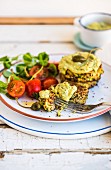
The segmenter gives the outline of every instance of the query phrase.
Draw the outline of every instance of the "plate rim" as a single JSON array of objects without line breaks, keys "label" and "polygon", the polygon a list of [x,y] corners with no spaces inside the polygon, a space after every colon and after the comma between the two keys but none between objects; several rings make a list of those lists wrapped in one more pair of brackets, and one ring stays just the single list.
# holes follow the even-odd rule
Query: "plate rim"
[{"label": "plate rim", "polygon": [[53,122],[51,121],[56,122],[62,122],[66,121],[64,122],[75,121],[80,121],[96,117],[105,113],[109,111],[110,109],[111,111],[111,107],[109,107],[103,110],[92,115],[88,115],[87,113],[87,115],[83,117],[71,118],[72,117],[68,118],[60,118],[60,120],[58,116],[58,118],[50,118],[52,117],[49,118],[43,117],[32,115],[30,113],[30,115],[17,109],[13,107],[4,100],[0,94],[0,99],[3,104],[5,104],[5,106],[6,106],[12,110],[17,112],[18,113],[27,117],[29,117],[35,119],[46,121],[50,121]]},{"label": "plate rim", "polygon": [[[24,125],[18,125],[20,124],[16,123],[13,121],[6,118],[2,115],[0,115],[0,117],[6,121],[8,121],[8,122],[13,124],[19,127],[30,130],[42,133],[54,134],[61,135],[68,135],[66,134],[68,133],[64,133],[62,132],[63,133],[53,132],[49,132],[37,130],[31,129],[33,128],[22,126]],[[90,131],[81,132],[71,133],[73,132],[69,133],[68,134],[69,135],[73,135],[80,134],[84,134],[96,132],[102,130],[109,128],[111,128],[111,124],[110,126],[108,126],[94,130],[92,130],[89,132]],[[108,112],[105,114],[110,114]]]},{"label": "plate rim", "polygon": [[[108,112],[95,118],[87,120],[85,120],[81,122],[74,122],[76,123],[71,122],[67,124],[65,122],[61,124],[60,123],[60,129],[59,127],[57,123],[43,122],[38,120],[34,120],[19,114],[16,112],[12,111],[8,108],[0,101],[1,102],[0,115],[0,120],[4,121],[4,123],[5,123],[11,127],[21,132],[35,136],[48,138],[55,139],[79,139],[96,136],[101,135],[110,131],[111,131],[111,114]],[[4,110],[5,108],[5,113],[3,112]],[[57,129],[56,131],[56,126],[58,127]],[[62,131],[60,130],[58,130],[61,129],[62,127]],[[17,126],[17,124],[19,125],[21,126]],[[78,126],[79,124],[79,128],[78,130]],[[64,130],[64,126],[66,126],[65,128]],[[49,126],[48,127],[48,128],[45,127]],[[81,127],[84,126],[84,128]],[[92,126],[90,126],[91,125],[92,123]],[[3,118],[4,116],[4,120]],[[34,125],[33,123],[34,121]],[[90,127],[89,129],[89,125]],[[23,128],[24,127],[26,128]]]},{"label": "plate rim", "polygon": [[[9,120],[9,118],[7,118],[2,115],[0,115],[0,119],[5,122],[5,123],[11,127],[24,133],[40,137],[42,137],[54,139],[79,139],[89,137],[97,136],[102,134],[107,133],[111,131],[111,123],[110,125],[106,125],[100,128],[95,127],[97,128],[96,129],[88,131],[85,130],[84,132],[73,132],[69,133],[59,132],[61,133],[57,132],[49,132],[41,130],[35,129],[33,128],[35,127],[31,127],[31,128],[25,125],[21,125],[19,121],[19,123],[12,120]],[[107,111],[107,116],[111,116],[110,115]],[[103,116],[105,115],[100,115]],[[14,114],[13,112],[12,114]]]}]

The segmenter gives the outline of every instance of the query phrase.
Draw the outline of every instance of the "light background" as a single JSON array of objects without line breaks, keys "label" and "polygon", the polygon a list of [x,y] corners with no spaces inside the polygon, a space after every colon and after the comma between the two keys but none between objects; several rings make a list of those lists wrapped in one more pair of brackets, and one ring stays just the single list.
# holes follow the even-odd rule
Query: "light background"
[{"label": "light background", "polygon": [[86,13],[93,12],[98,12],[96,11],[102,12],[106,12],[111,13],[111,0],[0,0],[0,16],[4,17],[5,16],[27,16],[43,17],[46,16],[77,16],[82,15]]}]

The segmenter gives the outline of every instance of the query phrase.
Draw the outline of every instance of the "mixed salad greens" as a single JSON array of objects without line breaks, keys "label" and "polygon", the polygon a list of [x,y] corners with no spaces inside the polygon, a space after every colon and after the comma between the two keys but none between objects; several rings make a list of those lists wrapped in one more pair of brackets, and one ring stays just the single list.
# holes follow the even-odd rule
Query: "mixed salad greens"
[{"label": "mixed salad greens", "polygon": [[[11,58],[7,56],[0,58],[0,63],[2,63],[4,67],[4,68],[2,71],[3,75],[7,80],[7,82],[0,81],[0,93],[4,93],[9,95],[10,97],[15,98],[19,98],[26,92],[28,96],[32,97],[37,99],[40,91],[44,89],[48,89],[51,85],[56,85],[58,82],[56,78],[56,77],[58,73],[57,64],[55,63],[50,63],[49,60],[49,55],[45,52],[41,52],[37,56],[30,54],[32,53],[27,53],[19,56],[13,57]],[[12,66],[14,65],[16,70],[14,71]],[[20,59],[21,57],[21,61]]]}]

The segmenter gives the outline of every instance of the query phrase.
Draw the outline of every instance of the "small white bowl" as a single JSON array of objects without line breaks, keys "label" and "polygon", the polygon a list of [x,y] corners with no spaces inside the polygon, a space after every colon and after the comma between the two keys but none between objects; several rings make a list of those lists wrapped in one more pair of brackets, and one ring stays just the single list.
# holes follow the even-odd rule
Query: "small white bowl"
[{"label": "small white bowl", "polygon": [[74,22],[77,27],[78,25],[80,29],[80,33],[81,39],[83,43],[92,47],[100,47],[107,43],[111,42],[111,29],[105,30],[95,30],[87,28],[87,25],[91,24],[93,22],[105,22],[111,24],[111,14],[105,13],[97,12],[95,13],[90,13],[83,16],[79,18],[76,18]]}]

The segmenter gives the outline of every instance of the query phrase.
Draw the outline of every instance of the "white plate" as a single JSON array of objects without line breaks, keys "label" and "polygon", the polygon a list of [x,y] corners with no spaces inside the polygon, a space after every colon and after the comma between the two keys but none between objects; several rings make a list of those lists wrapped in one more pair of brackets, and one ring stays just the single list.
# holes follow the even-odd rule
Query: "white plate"
[{"label": "white plate", "polygon": [[[69,111],[64,111],[61,113],[61,117],[57,117],[56,115],[57,115],[56,111],[51,112],[41,111],[34,111],[30,109],[24,108],[23,108],[17,104],[15,100],[13,100],[9,99],[6,95],[2,94],[0,96],[1,101],[8,107],[13,110],[21,114],[29,117],[46,121],[54,121],[58,122],[71,121],[78,121],[87,119],[95,117],[100,115],[110,110],[111,108],[107,106],[101,107],[87,114],[82,114],[72,113]],[[87,101],[87,104],[92,103],[90,104],[94,104],[105,101],[110,102],[111,100],[111,75],[110,77],[111,71],[111,67],[103,63],[104,74],[102,76],[99,82],[98,81],[98,85],[93,88],[90,89]],[[63,55],[53,55],[55,54],[51,55],[51,60],[58,61],[60,60]],[[6,81],[6,79],[2,76],[1,75],[1,80],[4,81]],[[19,99],[25,101],[26,100],[25,96]],[[29,100],[31,100],[30,98]]]},{"label": "white plate", "polygon": [[59,123],[58,125],[58,122],[46,122],[34,119],[31,119],[20,114],[14,111],[13,111],[0,102],[0,119],[13,128],[14,128],[22,132],[33,135],[47,138],[62,139],[76,139],[90,137],[100,135],[109,132],[111,129],[111,117],[109,113],[108,112],[95,118],[94,118],[87,120],[75,122]]}]

